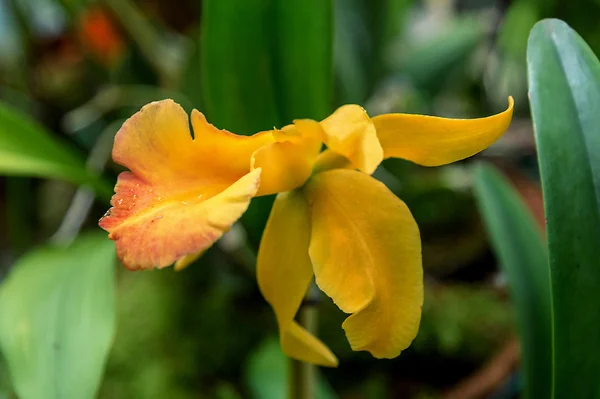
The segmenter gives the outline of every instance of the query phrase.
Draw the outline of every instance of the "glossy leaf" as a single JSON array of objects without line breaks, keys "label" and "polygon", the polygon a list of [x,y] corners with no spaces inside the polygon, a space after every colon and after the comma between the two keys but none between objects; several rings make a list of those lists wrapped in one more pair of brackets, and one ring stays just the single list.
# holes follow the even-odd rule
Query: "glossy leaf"
[{"label": "glossy leaf", "polygon": [[14,387],[20,399],[86,399],[95,397],[115,330],[114,246],[103,233],[94,233],[81,237],[68,247],[47,247],[32,251],[17,262],[0,288],[0,347],[7,362]]},{"label": "glossy leaf", "polygon": [[600,298],[600,270],[597,251],[600,236],[600,62],[582,38],[565,23],[558,20],[544,20],[535,25],[529,37],[527,56],[530,100],[544,196],[552,287],[554,352],[554,398],[600,398],[600,384],[597,378],[600,367],[600,313],[597,308]]},{"label": "glossy leaf", "polygon": [[100,181],[99,177],[89,172],[86,167],[83,159],[73,149],[53,138],[49,132],[26,116],[7,105],[0,102],[0,174],[60,179],[69,181],[78,184],[87,184],[106,197],[110,198],[111,189]]},{"label": "glossy leaf", "polygon": [[275,90],[275,77],[271,43],[277,40],[278,34],[274,27],[272,11],[272,0],[209,0],[203,2],[201,42],[201,70],[203,83],[205,112],[211,122],[220,128],[229,130],[238,134],[250,134],[281,125]]},{"label": "glossy leaf", "polygon": [[274,19],[270,21],[278,28],[273,35],[276,39],[275,78],[277,93],[277,100],[280,107],[282,121],[285,125],[296,119],[302,118],[323,119],[332,111],[332,83],[333,11],[332,0],[273,0],[276,12]]},{"label": "glossy leaf", "polygon": [[512,300],[515,305],[522,349],[522,359],[526,398],[550,398],[552,375],[552,354],[550,280],[547,250],[541,232],[532,215],[516,191],[504,177],[492,165],[478,165],[475,171],[475,191],[491,242],[500,264],[508,279]]},{"label": "glossy leaf", "polygon": [[332,106],[332,0],[250,0],[241,2],[236,0],[209,0],[204,2],[203,11],[201,64],[206,111],[210,120],[218,126],[240,134],[248,134],[291,123],[293,119],[304,118],[321,119],[328,115]]}]

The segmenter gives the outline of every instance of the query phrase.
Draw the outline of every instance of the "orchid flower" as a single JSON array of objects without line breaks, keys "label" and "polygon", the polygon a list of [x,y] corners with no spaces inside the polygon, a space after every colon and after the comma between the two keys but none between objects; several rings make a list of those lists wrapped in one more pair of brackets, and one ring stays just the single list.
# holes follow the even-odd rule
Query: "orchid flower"
[{"label": "orchid flower", "polygon": [[166,267],[174,263],[177,269],[183,268],[213,244],[244,213],[253,197],[278,193],[262,238],[257,261],[257,279],[262,294],[274,310],[279,327],[282,350],[291,358],[327,366],[337,366],[337,358],[322,342],[297,323],[294,319],[313,277],[318,286],[343,312],[351,314],[342,325],[352,349],[369,351],[376,358],[392,358],[408,347],[417,334],[423,300],[423,276],[420,239],[418,227],[407,206],[383,184],[370,176],[385,158],[397,157],[425,166],[443,165],[469,157],[488,147],[506,131],[512,118],[513,101],[510,97],[508,109],[496,115],[478,119],[451,119],[409,114],[388,114],[371,117],[358,105],[344,105],[322,121],[299,119],[284,127],[247,136],[237,135],[210,125],[203,114],[195,110],[191,113],[192,139],[188,114],[172,100],[153,102],[127,120],[115,137],[113,159],[130,170],[119,175],[110,209],[100,222],[116,245],[118,256],[126,267],[133,270]]}]

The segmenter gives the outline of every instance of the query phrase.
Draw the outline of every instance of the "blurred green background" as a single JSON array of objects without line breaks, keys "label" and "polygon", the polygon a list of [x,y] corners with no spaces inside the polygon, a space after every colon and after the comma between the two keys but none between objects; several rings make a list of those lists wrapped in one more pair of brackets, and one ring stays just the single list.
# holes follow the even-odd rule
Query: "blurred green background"
[{"label": "blurred green background", "polygon": [[[390,112],[422,113],[448,117],[482,117],[504,110],[508,95],[515,97],[516,107],[512,125],[504,137],[477,158],[491,160],[505,172],[543,226],[543,210],[527,96],[525,51],[530,28],[541,18],[557,16],[573,26],[597,54],[600,49],[600,0],[582,0],[572,4],[555,0],[335,0],[326,12],[313,16],[309,0],[300,16],[282,15],[281,10],[264,12],[269,0],[251,0],[227,10],[232,1],[103,0],[0,0],[0,101],[37,120],[53,136],[86,158],[89,169],[104,174],[96,195],[67,182],[22,176],[0,177],[0,275],[3,279],[17,259],[40,244],[69,242],[81,231],[97,229],[97,221],[108,208],[106,192],[122,169],[110,160],[111,140],[123,121],[148,102],[171,97],[188,110],[198,108],[216,125],[245,135],[302,117],[322,118],[342,103],[361,103],[371,115]],[[516,398],[520,387],[519,358],[512,304],[508,298],[505,277],[499,270],[472,193],[471,160],[432,170],[399,160],[387,160],[374,174],[408,204],[420,227],[423,243],[426,295],[420,332],[412,346],[395,360],[374,360],[369,354],[351,352],[340,325],[345,317],[324,295],[319,303],[319,334],[340,358],[339,369],[320,369],[319,398]],[[254,275],[255,254],[273,198],[256,198],[240,223],[186,271],[130,272],[118,265],[116,295],[117,331],[99,392],[99,398],[221,398],[284,398],[287,362],[279,350],[276,324],[272,311],[260,295]],[[300,88],[293,71],[311,67],[310,61],[295,54],[294,35],[277,18],[333,21],[322,29],[332,40],[311,42],[311,51],[333,70],[320,81]],[[242,77],[256,77],[256,90],[250,93],[223,90],[227,76]],[[262,87],[259,60],[275,70],[280,59],[288,59],[287,72]],[[0,369],[0,397],[15,398],[5,366]],[[247,113],[234,118],[236,107],[246,107]],[[80,253],[82,268],[88,252]],[[263,18],[256,26],[247,21]]]}]

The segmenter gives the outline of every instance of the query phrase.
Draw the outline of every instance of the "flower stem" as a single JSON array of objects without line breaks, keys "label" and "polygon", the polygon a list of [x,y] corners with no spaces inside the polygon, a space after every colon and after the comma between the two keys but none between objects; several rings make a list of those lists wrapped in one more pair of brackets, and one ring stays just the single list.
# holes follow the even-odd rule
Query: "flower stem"
[{"label": "flower stem", "polygon": [[[306,363],[290,358],[289,387],[289,399],[316,399],[316,367],[312,364]],[[299,324],[305,328],[311,333],[316,334],[318,319],[318,309],[314,302],[308,298],[299,310],[298,319]]]}]

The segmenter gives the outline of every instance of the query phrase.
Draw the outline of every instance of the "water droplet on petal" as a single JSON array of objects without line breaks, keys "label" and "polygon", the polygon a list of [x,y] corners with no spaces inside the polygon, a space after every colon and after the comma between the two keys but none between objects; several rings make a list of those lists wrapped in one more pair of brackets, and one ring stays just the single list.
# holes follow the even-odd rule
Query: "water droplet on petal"
[{"label": "water droplet on petal", "polygon": [[184,205],[188,205],[188,203],[184,201],[182,201],[180,202]]},{"label": "water droplet on petal", "polygon": [[121,205],[123,203],[123,199],[122,198],[117,201],[118,205]]}]

